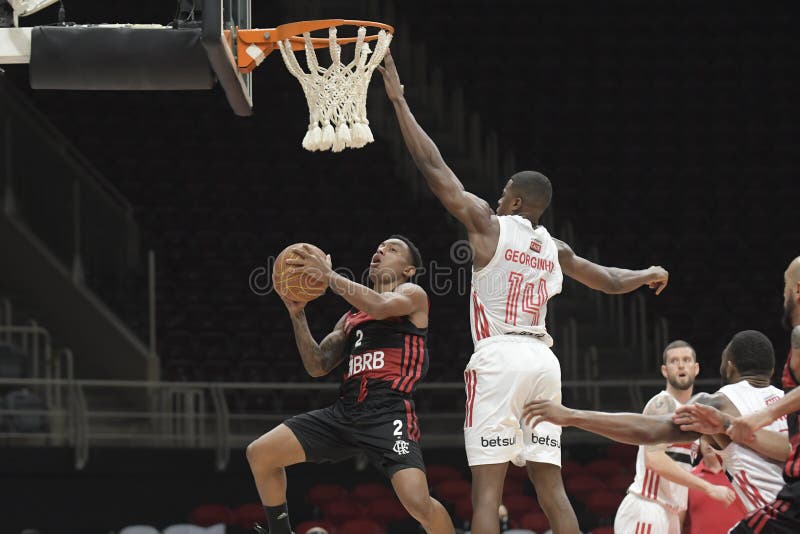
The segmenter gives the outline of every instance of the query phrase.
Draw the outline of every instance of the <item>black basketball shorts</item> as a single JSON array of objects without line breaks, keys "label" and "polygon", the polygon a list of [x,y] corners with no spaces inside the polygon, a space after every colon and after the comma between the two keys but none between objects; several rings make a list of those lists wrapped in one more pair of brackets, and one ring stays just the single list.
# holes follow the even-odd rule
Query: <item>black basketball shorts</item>
[{"label": "black basketball shorts", "polygon": [[[374,466],[390,479],[398,471],[408,468],[418,468],[424,471],[424,463],[421,449],[416,439],[409,439],[408,419],[404,412],[392,412],[380,417],[372,417],[369,423],[345,421],[335,415],[335,409],[331,406],[305,413],[289,419],[283,422],[295,435],[306,453],[306,461],[314,463],[325,463],[338,462],[355,456],[360,453],[365,453]],[[416,430],[412,428],[411,432],[413,436]]]}]

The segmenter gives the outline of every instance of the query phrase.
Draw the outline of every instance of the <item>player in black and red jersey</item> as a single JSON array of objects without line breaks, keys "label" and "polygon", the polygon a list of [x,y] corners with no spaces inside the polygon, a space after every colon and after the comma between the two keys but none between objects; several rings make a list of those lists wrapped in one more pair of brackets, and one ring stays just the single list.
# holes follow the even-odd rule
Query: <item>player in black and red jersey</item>
[{"label": "player in black and red jersey", "polygon": [[733,441],[745,443],[751,440],[755,431],[786,415],[787,419],[791,450],[783,470],[785,485],[774,501],[752,512],[729,531],[736,534],[795,534],[800,532],[800,390],[799,386],[800,372],[800,256],[791,262],[784,275],[784,326],[791,331],[791,347],[782,375],[782,380],[785,396],[766,409],[741,418],[731,418],[709,408],[695,409],[692,415],[697,425],[704,424],[703,432],[725,429]]},{"label": "player in black and red jersey", "polygon": [[297,345],[306,370],[313,377],[325,376],[348,357],[339,398],[333,405],[291,418],[253,442],[247,447],[247,456],[267,517],[270,534],[291,534],[286,499],[286,466],[304,462],[337,462],[363,452],[389,479],[400,501],[409,513],[431,534],[453,533],[454,529],[448,513],[440,503],[430,497],[419,440],[420,434],[412,396],[417,383],[427,373],[428,359],[426,344],[429,305],[426,291],[411,281],[422,264],[420,253],[411,241],[401,235],[394,235],[380,244],[370,263],[369,272],[372,288],[359,284],[332,271],[330,258],[308,247],[294,249],[301,258],[287,261],[288,265],[328,284],[332,290],[353,306],[337,323],[333,331],[318,344],[312,337],[306,321],[303,303],[284,300],[292,319]]}]

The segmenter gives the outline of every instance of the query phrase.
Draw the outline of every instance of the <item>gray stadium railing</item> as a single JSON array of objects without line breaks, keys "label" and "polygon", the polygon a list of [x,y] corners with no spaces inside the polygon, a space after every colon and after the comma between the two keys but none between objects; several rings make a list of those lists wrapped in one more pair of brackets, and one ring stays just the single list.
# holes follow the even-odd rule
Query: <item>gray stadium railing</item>
[{"label": "gray stadium railing", "polygon": [[[273,383],[167,382],[54,379],[18,379],[0,378],[0,389],[27,388],[34,392],[53,391],[47,410],[0,409],[0,418],[8,423],[10,417],[43,415],[47,420],[46,428],[39,432],[8,432],[6,424],[0,424],[0,444],[20,446],[66,446],[74,449],[74,467],[81,470],[88,461],[91,448],[113,446],[206,449],[214,452],[214,464],[219,471],[225,469],[229,461],[231,450],[244,448],[249,442],[290,416],[305,410],[299,407],[262,413],[232,411],[227,395],[241,392],[294,394],[312,409],[325,405],[320,394],[335,398],[339,384],[295,382]],[[590,402],[576,400],[574,406],[581,408],[610,409],[640,411],[646,397],[663,388],[664,380],[567,380],[562,385],[566,395],[586,390],[582,397]],[[463,410],[418,408],[425,448],[462,447]],[[99,401],[87,402],[87,398],[103,398],[98,393],[123,397],[132,390],[138,391],[144,403],[130,403],[130,409],[104,409]],[[418,399],[430,392],[452,391],[456,395],[463,395],[463,382],[423,384],[419,386]],[[570,430],[564,433],[568,442],[595,442],[603,439],[584,432]],[[698,380],[698,388],[716,389],[718,380]],[[600,392],[611,392],[610,397]]]}]

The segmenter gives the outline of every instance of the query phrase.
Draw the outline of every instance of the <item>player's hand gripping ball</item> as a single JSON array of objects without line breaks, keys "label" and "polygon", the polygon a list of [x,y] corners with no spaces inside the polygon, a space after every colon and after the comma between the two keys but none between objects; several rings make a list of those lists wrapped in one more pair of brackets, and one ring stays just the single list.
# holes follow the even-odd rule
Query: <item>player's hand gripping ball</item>
[{"label": "player's hand gripping ball", "polygon": [[327,285],[324,281],[316,280],[298,269],[286,264],[286,259],[299,259],[300,255],[295,252],[296,248],[305,245],[325,256],[321,250],[313,245],[302,243],[296,243],[285,248],[277,257],[273,270],[272,277],[275,290],[283,299],[299,302],[308,302],[321,296],[327,290]]}]

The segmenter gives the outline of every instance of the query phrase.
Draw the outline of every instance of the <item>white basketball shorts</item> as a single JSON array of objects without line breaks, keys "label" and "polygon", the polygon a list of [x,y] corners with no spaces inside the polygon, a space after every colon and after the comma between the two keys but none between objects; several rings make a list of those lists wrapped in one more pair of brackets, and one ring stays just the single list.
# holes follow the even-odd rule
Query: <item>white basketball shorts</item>
[{"label": "white basketball shorts", "polygon": [[629,492],[622,502],[615,517],[614,528],[614,534],[680,534],[681,528],[679,515],[656,502]]},{"label": "white basketball shorts", "polygon": [[561,402],[561,372],[558,360],[546,344],[532,337],[517,335],[491,336],[480,341],[465,370],[466,402],[466,414],[464,428],[466,452],[469,466],[512,462],[521,466],[526,461],[553,464],[561,467],[561,427],[548,423],[541,423],[533,430],[520,421],[525,402],[539,398]]}]

